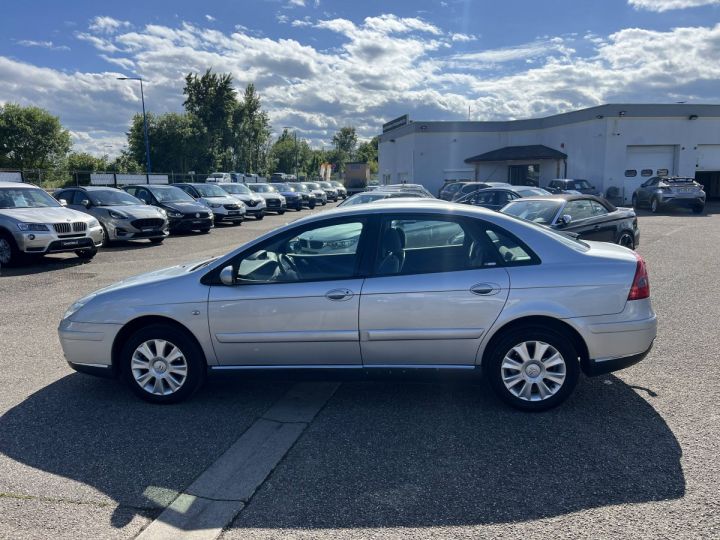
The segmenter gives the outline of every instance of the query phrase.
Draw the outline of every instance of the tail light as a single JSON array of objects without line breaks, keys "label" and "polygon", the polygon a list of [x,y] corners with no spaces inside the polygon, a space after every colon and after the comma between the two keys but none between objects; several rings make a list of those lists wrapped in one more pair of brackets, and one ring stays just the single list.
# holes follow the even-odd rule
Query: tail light
[{"label": "tail light", "polygon": [[650,285],[645,260],[637,253],[635,254],[637,261],[636,270],[631,288],[630,289],[628,297],[628,301],[633,300],[638,300],[648,298],[650,297]]}]

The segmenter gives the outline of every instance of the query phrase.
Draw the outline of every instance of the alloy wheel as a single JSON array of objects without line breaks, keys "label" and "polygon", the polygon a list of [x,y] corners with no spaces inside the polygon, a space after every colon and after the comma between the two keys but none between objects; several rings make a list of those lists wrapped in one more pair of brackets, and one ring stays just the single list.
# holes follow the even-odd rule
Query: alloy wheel
[{"label": "alloy wheel", "polygon": [[567,368],[564,358],[556,348],[549,344],[541,341],[525,341],[513,346],[504,357],[501,364],[501,374],[503,383],[508,391],[517,398],[526,401],[543,401],[555,395],[563,385],[566,379]]},{"label": "alloy wheel", "polygon": [[160,339],[151,339],[140,344],[133,353],[130,366],[135,382],[147,393],[160,396],[170,395],[178,391],[186,381],[188,373],[188,365],[185,356],[181,350],[171,342]]},{"label": "alloy wheel", "polygon": [[626,247],[634,250],[635,246],[635,243],[633,238],[631,234],[629,233],[623,233],[620,237],[618,241],[618,244],[624,247]]}]

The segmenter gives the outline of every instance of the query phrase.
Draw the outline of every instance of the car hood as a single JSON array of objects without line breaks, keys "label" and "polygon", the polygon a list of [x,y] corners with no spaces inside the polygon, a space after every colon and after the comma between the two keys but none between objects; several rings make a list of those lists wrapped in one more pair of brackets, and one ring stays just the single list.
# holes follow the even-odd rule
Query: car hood
[{"label": "car hood", "polygon": [[165,202],[160,204],[165,208],[175,211],[184,213],[201,212],[199,211],[206,212],[208,210],[206,206],[202,204],[194,202]]},{"label": "car hood", "polygon": [[32,208],[10,209],[0,209],[0,215],[14,219],[20,222],[47,223],[80,221],[87,222],[94,218],[85,213],[63,207],[50,207],[48,208]]},{"label": "car hood", "polygon": [[156,207],[148,205],[119,205],[115,206],[102,206],[96,207],[101,210],[113,211],[125,214],[132,218],[154,218],[163,217],[158,211]]},{"label": "car hood", "polygon": [[223,204],[237,204],[237,199],[229,196],[224,197],[203,197],[199,200],[203,201],[207,201],[208,203]]},{"label": "car hood", "polygon": [[271,199],[275,198],[278,199],[282,197],[283,196],[279,193],[257,193],[257,194],[266,199]]}]

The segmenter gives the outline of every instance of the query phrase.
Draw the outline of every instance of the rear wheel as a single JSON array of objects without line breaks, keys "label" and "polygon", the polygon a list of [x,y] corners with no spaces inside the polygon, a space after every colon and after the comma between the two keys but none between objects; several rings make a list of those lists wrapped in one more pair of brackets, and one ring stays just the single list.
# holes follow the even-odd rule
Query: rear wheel
[{"label": "rear wheel", "polygon": [[17,246],[14,239],[11,234],[4,232],[0,232],[0,266],[5,266],[9,267],[17,265],[21,263],[22,255]]},{"label": "rear wheel", "polygon": [[634,209],[638,209],[639,207],[637,194],[633,194],[632,199],[632,206]]},{"label": "rear wheel", "polygon": [[651,200],[650,205],[650,209],[652,213],[657,213],[659,209],[659,202],[657,198],[653,197]]},{"label": "rear wheel", "polygon": [[185,400],[200,387],[205,377],[205,361],[202,351],[195,341],[184,331],[169,324],[153,324],[137,331],[126,341],[120,356],[123,376],[135,394],[147,401],[160,404],[175,403]]},{"label": "rear wheel", "polygon": [[547,410],[560,404],[570,395],[576,384],[579,374],[578,353],[568,336],[551,328],[538,326],[515,329],[508,331],[496,342],[483,365],[483,371],[496,394],[504,401],[515,408],[533,411]]},{"label": "rear wheel", "polygon": [[623,231],[620,235],[617,241],[617,244],[630,249],[635,249],[635,244],[634,235],[629,231]]}]

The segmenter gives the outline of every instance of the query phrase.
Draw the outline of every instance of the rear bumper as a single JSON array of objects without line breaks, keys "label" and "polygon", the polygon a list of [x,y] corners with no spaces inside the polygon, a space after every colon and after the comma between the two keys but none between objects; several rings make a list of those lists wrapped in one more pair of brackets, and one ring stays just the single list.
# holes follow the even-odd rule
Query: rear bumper
[{"label": "rear bumper", "polygon": [[660,206],[665,207],[670,207],[689,208],[701,206],[705,206],[706,199],[701,197],[672,197],[670,198],[662,198],[659,200]]},{"label": "rear bumper", "polygon": [[589,376],[595,376],[609,373],[629,367],[643,360],[652,349],[654,342],[652,342],[648,348],[643,352],[628,356],[616,358],[599,359],[589,360],[583,367],[584,373]]}]

